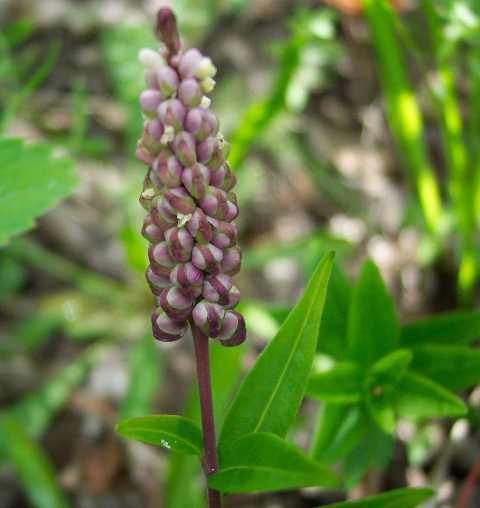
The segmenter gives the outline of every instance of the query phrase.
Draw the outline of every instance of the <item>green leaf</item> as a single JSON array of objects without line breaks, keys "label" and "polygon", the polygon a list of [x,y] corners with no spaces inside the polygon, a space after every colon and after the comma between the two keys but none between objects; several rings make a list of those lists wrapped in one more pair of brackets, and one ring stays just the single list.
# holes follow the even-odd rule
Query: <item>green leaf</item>
[{"label": "green leaf", "polygon": [[383,357],[374,364],[370,370],[369,374],[371,377],[371,386],[379,386],[384,389],[393,388],[405,373],[408,366],[412,359],[412,354],[409,350],[399,349]]},{"label": "green leaf", "polygon": [[364,265],[358,281],[354,290],[348,318],[348,341],[350,358],[367,367],[396,348],[399,336],[399,327],[394,304],[386,288],[376,265],[371,261],[367,261]]},{"label": "green leaf", "polygon": [[153,399],[160,382],[160,374],[161,364],[151,334],[148,334],[137,342],[130,352],[130,361],[129,384],[126,394],[121,404],[120,413],[121,418],[125,419],[146,414],[150,412]]},{"label": "green leaf", "polygon": [[396,423],[394,411],[391,398],[388,393],[381,393],[377,394],[373,393],[369,393],[366,399],[366,404],[372,418],[383,431],[390,434],[394,432]]},{"label": "green leaf", "polygon": [[126,438],[161,447],[178,452],[197,455],[201,455],[202,451],[202,435],[200,429],[193,421],[183,417],[174,415],[151,415],[153,416],[138,417],[125,420],[119,423],[116,428],[117,432]]},{"label": "green leaf", "polygon": [[352,290],[344,273],[340,268],[337,261],[333,266],[324,308],[324,316],[322,320],[320,330],[319,351],[324,352],[339,360],[343,360],[346,358],[347,346],[347,321],[344,316],[348,316]]},{"label": "green leaf", "polygon": [[96,345],[89,348],[75,361],[58,372],[40,388],[26,396],[8,410],[8,414],[17,420],[22,425],[22,429],[31,437],[38,438],[46,431],[51,421],[67,401],[75,387],[80,384],[91,367],[105,352],[105,345]]},{"label": "green leaf", "polygon": [[394,439],[390,435],[383,432],[372,420],[366,422],[367,429],[360,441],[344,460],[343,475],[347,489],[350,489],[360,481],[370,468],[383,469],[391,458],[394,444]]},{"label": "green leaf", "polygon": [[357,405],[351,406],[327,403],[320,409],[320,413],[318,418],[317,427],[311,449],[311,454],[314,459],[324,463],[331,464],[336,462],[342,458],[354,448],[359,442],[368,429],[366,420],[363,410]]},{"label": "green leaf", "polygon": [[275,490],[284,490],[310,486],[339,487],[339,478],[332,470],[316,462],[304,454],[302,450],[273,434],[259,432],[246,435],[234,442],[225,446],[220,454],[220,469],[218,473],[208,477],[209,486],[221,491],[234,493],[255,492],[263,492]]},{"label": "green leaf", "polygon": [[327,371],[311,374],[307,389],[307,395],[327,402],[346,403],[358,402],[363,394],[364,372],[362,368],[355,363],[340,362]]},{"label": "green leaf", "polygon": [[0,449],[7,459],[14,467],[16,474],[28,498],[36,508],[68,508],[68,504],[61,491],[56,479],[55,474],[49,461],[40,447],[33,441],[29,437],[22,427],[20,423],[10,416],[2,416],[0,420]]},{"label": "green leaf", "polygon": [[337,503],[327,506],[331,508],[414,508],[434,495],[434,490],[427,488],[404,488],[386,492],[379,495],[373,496],[358,500]]},{"label": "green leaf", "polygon": [[4,244],[9,237],[33,227],[35,218],[43,213],[72,192],[77,182],[73,167],[73,162],[65,157],[54,157],[50,146],[44,144],[26,145],[20,140],[12,139],[0,139],[0,245]]},{"label": "green leaf", "polygon": [[444,388],[422,376],[408,371],[398,384],[393,394],[396,413],[402,417],[414,419],[429,417],[460,416],[466,414],[466,407],[462,400]]},{"label": "green leaf", "polygon": [[333,257],[333,252],[321,260],[306,289],[303,296],[291,312],[276,336],[260,355],[242,385],[226,417],[220,440],[220,447],[246,434],[253,432],[271,432],[283,437],[287,432],[295,417],[303,397],[317,346],[317,339]]},{"label": "green leaf", "polygon": [[480,350],[461,346],[436,345],[432,344],[419,347],[413,349],[413,361],[411,367],[413,370],[443,386],[453,391],[458,391],[466,389],[480,382]]},{"label": "green leaf", "polygon": [[410,323],[402,327],[401,334],[401,345],[405,347],[413,347],[431,343],[452,345],[452,343],[459,344],[468,344],[480,338],[480,312],[475,312],[455,312],[440,314],[436,315]]}]

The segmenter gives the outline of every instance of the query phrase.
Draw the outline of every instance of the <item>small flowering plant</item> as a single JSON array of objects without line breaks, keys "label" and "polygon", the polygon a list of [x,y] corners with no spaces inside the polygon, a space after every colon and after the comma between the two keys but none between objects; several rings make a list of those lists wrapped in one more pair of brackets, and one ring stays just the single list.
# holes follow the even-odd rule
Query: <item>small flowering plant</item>
[{"label": "small flowering plant", "polygon": [[[143,49],[138,56],[145,68],[146,89],[139,98],[145,121],[144,129],[135,154],[148,167],[140,202],[147,212],[141,234],[149,241],[147,280],[155,299],[155,307],[151,316],[153,336],[161,342],[177,341],[191,331],[195,351],[202,429],[192,420],[176,415],[153,415],[121,421],[117,428],[120,435],[179,452],[198,456],[206,474],[209,508],[221,508],[223,494],[261,492],[316,486],[335,488],[341,487],[340,477],[325,462],[286,440],[308,388],[321,393],[322,377],[311,377],[328,283],[333,262],[333,253],[325,255],[316,268],[303,295],[244,380],[225,417],[218,442],[215,431],[209,361],[209,337],[226,346],[237,346],[246,339],[245,323],[241,314],[233,310],[241,298],[232,278],[240,269],[241,258],[234,221],[240,211],[233,189],[237,180],[227,162],[229,146],[219,131],[218,121],[211,109],[207,94],[213,90],[216,70],[211,60],[196,49],[182,49],[174,14],[169,8],[161,8],[157,15],[156,34],[161,43],[159,50]],[[361,506],[375,507],[412,508],[432,494],[429,489],[401,489],[367,500]],[[351,504],[340,503],[338,508]]]}]

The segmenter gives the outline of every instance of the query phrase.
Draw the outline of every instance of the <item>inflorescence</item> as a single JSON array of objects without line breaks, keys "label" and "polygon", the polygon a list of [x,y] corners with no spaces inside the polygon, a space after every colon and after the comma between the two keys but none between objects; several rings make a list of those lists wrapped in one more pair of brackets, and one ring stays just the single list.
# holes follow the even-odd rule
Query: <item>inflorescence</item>
[{"label": "inflorescence", "polygon": [[233,285],[232,276],[240,270],[241,253],[237,243],[237,230],[233,222],[239,212],[236,195],[232,192],[236,179],[226,160],[230,146],[219,132],[218,120],[210,108],[210,99],[205,95],[213,90],[216,70],[210,59],[194,48],[182,50],[174,15],[170,9],[164,8],[158,12],[156,35],[163,42],[159,50],[145,48],[140,51],[139,58],[145,69],[146,90],[141,93],[140,102],[145,120],[143,135],[138,143],[136,156],[149,167],[139,201],[147,212],[141,233],[150,243],[148,254],[150,263],[145,276],[158,304],[152,313],[153,337],[162,341],[179,340],[186,332],[189,324],[198,327],[206,336],[217,339],[225,346],[236,346],[245,340],[245,324],[242,315],[233,310],[240,298],[239,290]]}]

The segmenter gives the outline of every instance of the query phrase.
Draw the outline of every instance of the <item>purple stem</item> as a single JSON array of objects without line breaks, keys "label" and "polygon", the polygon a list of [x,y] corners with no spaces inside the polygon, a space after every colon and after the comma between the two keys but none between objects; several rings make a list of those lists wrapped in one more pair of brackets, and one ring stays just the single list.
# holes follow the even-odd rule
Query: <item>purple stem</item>
[{"label": "purple stem", "polygon": [[[216,449],[216,443],[212,396],[209,361],[209,339],[204,333],[191,322],[191,326],[194,342],[200,403],[204,445],[204,468],[206,476],[216,473],[218,469],[218,465]],[[222,500],[221,493],[215,489],[208,488],[209,508],[222,508]]]}]

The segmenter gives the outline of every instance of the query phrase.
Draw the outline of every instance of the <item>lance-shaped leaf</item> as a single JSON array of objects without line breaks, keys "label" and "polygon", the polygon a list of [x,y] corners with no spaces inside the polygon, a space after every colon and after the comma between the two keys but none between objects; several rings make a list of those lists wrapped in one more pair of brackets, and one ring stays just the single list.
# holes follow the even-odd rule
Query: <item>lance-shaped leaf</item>
[{"label": "lance-shaped leaf", "polygon": [[50,146],[44,144],[26,145],[19,139],[1,139],[0,144],[0,245],[4,243],[11,235],[19,233],[33,226],[36,218],[72,192],[77,182],[73,167],[73,162],[65,157],[54,157]]},{"label": "lance-shaped leaf", "polygon": [[343,405],[327,403],[320,410],[316,430],[310,452],[313,458],[324,463],[333,464],[350,452],[359,442],[368,430],[368,423],[364,412],[359,405]]},{"label": "lance-shaped leaf", "polygon": [[464,390],[480,382],[480,350],[462,346],[451,346],[430,344],[413,349],[413,359],[411,368],[415,371],[443,386],[454,391]]},{"label": "lance-shaped leaf", "polygon": [[357,364],[346,362],[340,362],[327,371],[311,374],[307,389],[307,395],[314,398],[327,402],[346,403],[351,403],[359,401],[363,393],[363,387],[365,375],[363,369]]},{"label": "lance-shaped leaf", "polygon": [[454,312],[435,315],[404,325],[401,330],[401,345],[404,347],[413,347],[428,344],[445,344],[449,345],[456,344],[468,344],[480,338],[480,312],[476,311],[468,311],[464,312]]},{"label": "lance-shaped leaf", "polygon": [[10,416],[2,416],[0,420],[0,448],[2,453],[13,466],[23,489],[33,505],[37,508],[68,508],[68,504],[62,493],[56,480],[54,472],[48,459],[42,450],[27,434],[16,419]]},{"label": "lance-shaped leaf", "polygon": [[405,488],[394,490],[377,495],[358,500],[336,503],[331,505],[327,505],[327,508],[414,508],[434,495],[434,490],[427,488]]},{"label": "lance-shaped leaf", "polygon": [[260,355],[244,382],[226,417],[220,440],[220,447],[251,432],[270,432],[284,437],[295,417],[303,397],[317,346],[318,334],[329,276],[333,260],[333,253],[327,255],[321,260],[306,289],[303,296],[291,312],[275,337]]},{"label": "lance-shaped leaf", "polygon": [[356,286],[354,290],[348,318],[348,341],[350,358],[365,366],[369,366],[377,360],[394,350],[397,345],[399,336],[399,326],[393,301],[386,288],[376,265],[371,261],[367,261],[364,265]]},{"label": "lance-shaped leaf", "polygon": [[399,382],[393,394],[392,393],[394,407],[397,414],[405,418],[416,419],[427,417],[460,416],[466,414],[466,407],[462,400],[441,386],[420,375],[408,371]]},{"label": "lance-shaped leaf", "polygon": [[151,415],[153,416],[138,417],[125,420],[119,423],[116,429],[119,434],[129,439],[140,441],[144,443],[162,447],[177,452],[197,455],[201,455],[202,451],[202,435],[198,426],[192,421],[184,417],[173,415]]},{"label": "lance-shaped leaf", "polygon": [[223,492],[239,493],[246,492],[263,492],[275,490],[285,490],[310,486],[338,487],[340,483],[338,476],[327,467],[316,462],[305,454],[302,450],[273,434],[259,432],[249,434],[230,444],[225,445],[220,456],[220,469],[218,473],[209,477],[208,482],[210,486]]}]

